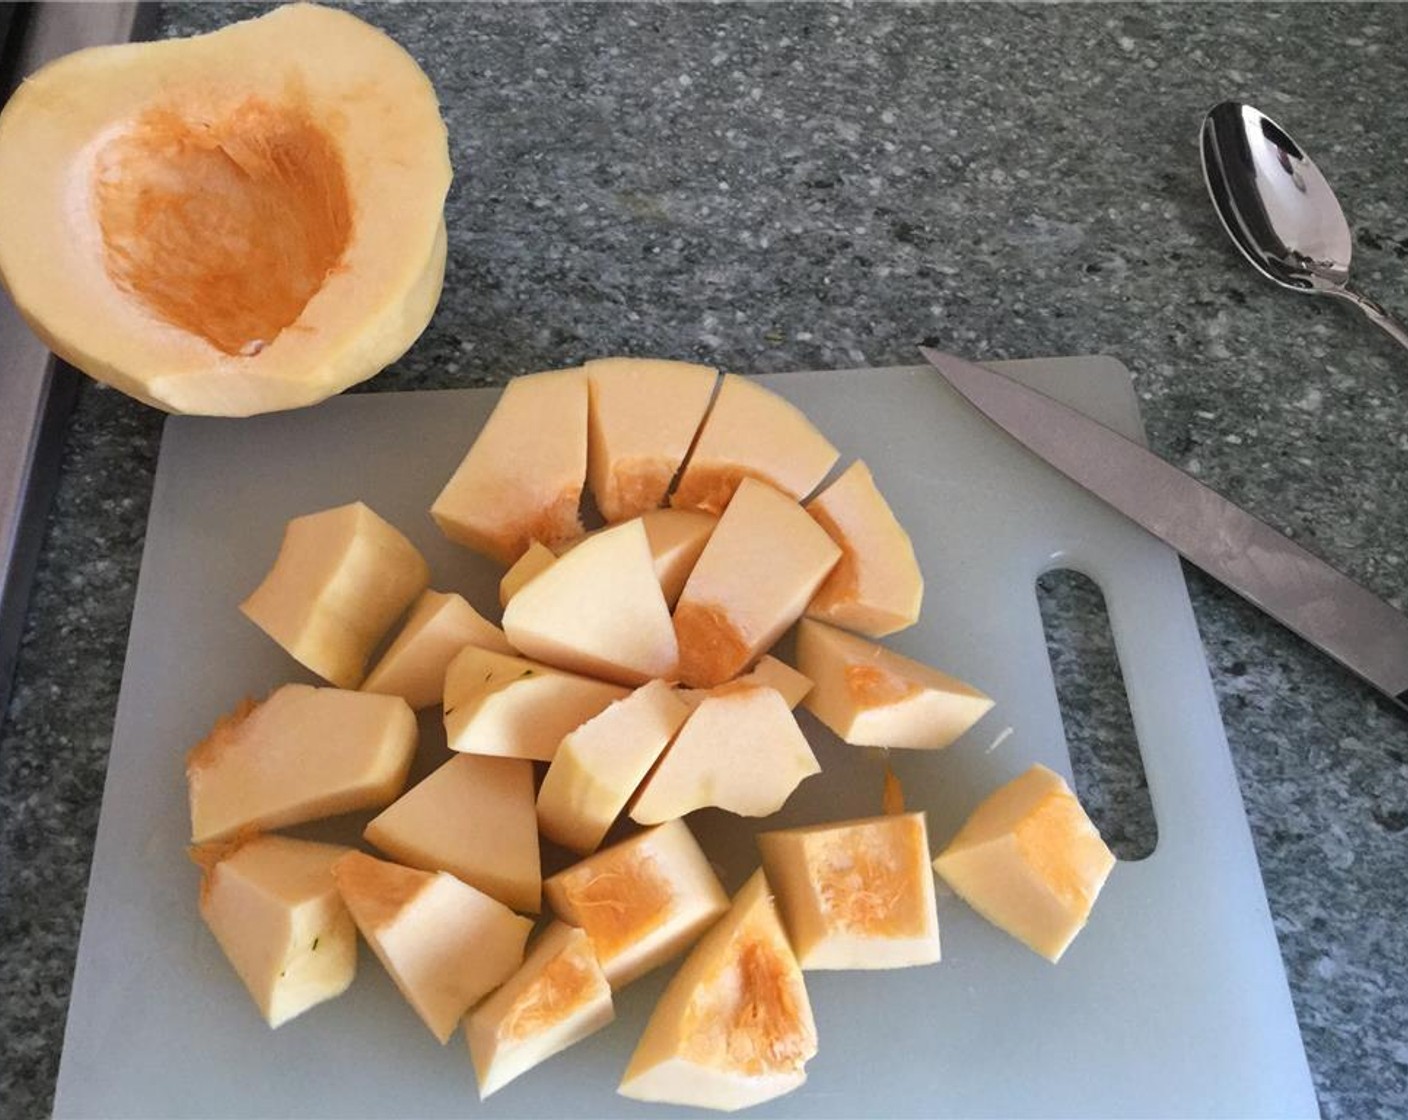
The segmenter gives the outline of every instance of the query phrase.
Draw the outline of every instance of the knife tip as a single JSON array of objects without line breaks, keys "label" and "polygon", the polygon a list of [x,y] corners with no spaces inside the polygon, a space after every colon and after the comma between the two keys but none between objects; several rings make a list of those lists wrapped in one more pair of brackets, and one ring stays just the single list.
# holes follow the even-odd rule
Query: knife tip
[{"label": "knife tip", "polygon": [[948,370],[954,359],[949,353],[926,345],[920,345],[918,349],[922,357],[933,367],[944,376],[948,376]]}]

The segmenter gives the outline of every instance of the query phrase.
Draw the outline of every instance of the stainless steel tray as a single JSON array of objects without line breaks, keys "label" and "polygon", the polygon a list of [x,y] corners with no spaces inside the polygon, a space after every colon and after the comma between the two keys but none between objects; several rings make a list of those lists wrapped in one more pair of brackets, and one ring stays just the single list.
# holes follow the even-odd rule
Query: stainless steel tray
[{"label": "stainless steel tray", "polygon": [[[81,375],[55,358],[29,330],[7,295],[0,291],[0,719],[6,710],[44,521],[56,481],[62,450],[65,422],[75,400]],[[112,3],[5,5],[0,15],[4,70],[0,92],[6,99],[20,81],[49,61],[78,49],[140,38],[148,25],[150,6],[129,2]]]}]

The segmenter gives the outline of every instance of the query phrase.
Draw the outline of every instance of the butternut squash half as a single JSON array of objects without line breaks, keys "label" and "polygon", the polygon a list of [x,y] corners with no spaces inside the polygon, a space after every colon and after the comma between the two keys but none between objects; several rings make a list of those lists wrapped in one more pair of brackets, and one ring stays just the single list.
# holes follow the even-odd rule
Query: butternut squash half
[{"label": "butternut squash half", "polygon": [[447,250],[442,208],[451,177],[446,132],[432,85],[414,60],[386,35],[346,12],[301,3],[194,38],[89,49],[58,59],[23,83],[0,115],[0,277],[29,324],[56,354],[102,382],[169,412],[244,415],[309,405],[375,374],[403,354],[428,323],[440,294]]}]

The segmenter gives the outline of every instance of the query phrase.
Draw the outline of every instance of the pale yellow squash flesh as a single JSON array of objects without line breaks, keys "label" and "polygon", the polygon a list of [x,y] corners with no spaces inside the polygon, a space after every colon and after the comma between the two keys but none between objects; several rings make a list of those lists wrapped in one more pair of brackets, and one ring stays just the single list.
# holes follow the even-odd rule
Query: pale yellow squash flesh
[{"label": "pale yellow squash flesh", "polygon": [[89,49],[61,58],[25,81],[0,115],[0,275],[26,320],[57,354],[97,379],[168,411],[238,416],[308,405],[371,376],[401,355],[429,322],[443,281],[446,244],[442,205],[451,179],[446,132],[430,82],[412,58],[386,35],[346,12],[309,5],[294,5],[199,37]]},{"label": "pale yellow squash flesh", "polygon": [[993,700],[972,686],[931,667],[866,640],[811,619],[804,619],[797,628],[797,657],[799,669],[815,682],[803,705],[847,743],[863,746],[915,749],[938,749],[951,745],[993,707]]},{"label": "pale yellow squash flesh", "polygon": [[668,684],[657,680],[645,685],[564,737],[541,784],[536,804],[539,827],[544,836],[582,855],[594,851],[689,714],[690,708]]},{"label": "pale yellow squash flesh", "polygon": [[538,541],[532,541],[525,552],[508,570],[500,580],[499,589],[499,601],[501,607],[505,606],[518,590],[556,561],[557,554]]},{"label": "pale yellow squash flesh", "polygon": [[679,652],[671,616],[658,580],[644,527],[637,519],[604,530],[579,544],[523,585],[508,603],[503,616],[503,629],[510,643],[526,655],[559,668],[626,685],[640,685],[653,678],[674,678],[678,672]]},{"label": "pale yellow squash flesh", "polygon": [[446,671],[449,664],[464,647],[471,644],[506,654],[515,653],[500,629],[485,619],[459,594],[425,590],[415,603],[400,630],[361,685],[363,691],[402,696],[416,711],[441,703]]},{"label": "pale yellow squash flesh", "polygon": [[813,682],[797,670],[769,654],[762,657],[751,671],[713,689],[694,689],[682,688],[677,691],[680,700],[693,709],[706,698],[730,690],[735,685],[756,685],[776,690],[792,710],[801,703],[813,686]]},{"label": "pale yellow squash flesh", "polygon": [[551,762],[563,737],[629,693],[627,688],[549,667],[524,658],[507,656],[470,646],[457,656],[446,673],[444,701],[447,743],[451,750]]},{"label": "pale yellow squash flesh", "polygon": [[532,764],[528,760],[461,754],[440,766],[370,821],[363,832],[367,841],[405,865],[428,871],[447,871],[517,911],[537,913],[541,895],[540,858],[534,804]]},{"label": "pale yellow squash flesh", "polygon": [[985,798],[932,864],[947,884],[981,915],[1051,961],[1058,961],[1087,922],[1094,904],[1116,860],[1066,782],[1046,767],[1035,765]]},{"label": "pale yellow squash flesh", "polygon": [[918,619],[922,603],[924,582],[910,538],[875,483],[866,463],[858,460],[805,507],[842,549],[842,556],[807,608],[807,616],[872,637],[881,637],[913,625]]},{"label": "pale yellow squash flesh", "polygon": [[587,470],[587,381],[580,369],[541,372],[515,378],[505,388],[493,412],[431,507],[431,514],[447,537],[508,567],[515,563],[535,540],[555,551],[583,533],[578,510]]},{"label": "pale yellow squash flesh", "polygon": [[680,652],[680,679],[687,685],[706,688],[721,684],[747,670],[803,614],[808,602],[841,556],[841,550],[797,502],[769,486],[750,478],[740,484],[693,569],[672,615]]},{"label": "pale yellow squash flesh", "polygon": [[598,509],[609,524],[619,522],[660,507],[708,409],[717,376],[714,369],[685,362],[631,358],[607,358],[587,362],[583,368],[589,379],[590,390],[588,478]]},{"label": "pale yellow squash flesh", "polygon": [[274,564],[262,582],[240,606],[241,612],[306,667],[340,688],[356,688],[362,683],[371,653],[394,623],[427,586],[430,572],[424,558],[407,538],[361,501],[293,518],[288,524]]},{"label": "pale yellow squash flesh", "polygon": [[192,850],[192,857],[203,869],[199,904],[200,914],[271,1028],[276,1027],[345,991],[354,979],[357,958],[356,929],[332,879],[331,866],[349,850],[344,847],[269,835],[230,844],[216,844]]},{"label": "pale yellow squash flesh", "polygon": [[728,898],[702,849],[683,821],[671,821],[602,850],[544,881],[544,892],[554,912],[566,922],[585,929],[613,990],[617,990],[676,956],[701,935],[728,907]]},{"label": "pale yellow squash flesh", "polygon": [[698,509],[717,514],[725,509],[742,479],[755,477],[796,500],[804,499],[820,484],[840,454],[795,405],[758,383],[736,374],[726,374],[670,503],[677,508]]},{"label": "pale yellow squash flesh", "polygon": [[785,699],[773,688],[736,682],[716,690],[697,705],[643,786],[629,810],[631,818],[641,824],[655,824],[681,817],[697,809],[717,807],[742,816],[763,817],[779,810],[803,779],[820,772],[820,766]]},{"label": "pale yellow squash flesh", "polygon": [[584,930],[558,922],[548,927],[532,944],[521,969],[465,1019],[465,1033],[482,1100],[542,1062],[607,1025],[615,1018],[611,990]]},{"label": "pale yellow squash flesh", "polygon": [[379,808],[392,802],[403,788],[417,743],[418,729],[414,714],[402,698],[293,684],[280,687],[261,704],[246,704],[218,722],[209,735],[187,756],[187,776],[194,843],[227,838],[242,832],[280,828],[359,809]]},{"label": "pale yellow squash flesh", "polygon": [[[668,607],[673,610],[694,567],[718,521],[717,516],[694,510],[661,509],[643,513],[639,519],[645,530],[657,578]],[[567,545],[560,554],[567,552],[605,530],[597,530]]]},{"label": "pale yellow squash flesh", "polygon": [[695,947],[663,993],[629,1062],[618,1091],[637,1100],[733,1111],[770,1100],[796,1089],[806,1081],[805,1063],[817,1053],[817,1033],[805,982],[778,917],[763,871],[758,871],[738,893],[728,913]]},{"label": "pale yellow squash flesh", "polygon": [[664,509],[647,512],[641,516],[654,562],[656,575],[669,608],[673,610],[696,563],[718,522],[715,515],[693,510]]},{"label": "pale yellow squash flesh", "polygon": [[925,816],[922,812],[894,815],[761,833],[757,839],[768,881],[773,885],[781,916],[802,969],[886,969],[928,964],[940,960],[939,930]]},{"label": "pale yellow squash flesh", "polygon": [[520,968],[532,922],[446,872],[431,873],[407,868],[354,851],[337,860],[331,872],[359,930],[409,1003],[439,1041],[445,1043],[467,1011]]}]

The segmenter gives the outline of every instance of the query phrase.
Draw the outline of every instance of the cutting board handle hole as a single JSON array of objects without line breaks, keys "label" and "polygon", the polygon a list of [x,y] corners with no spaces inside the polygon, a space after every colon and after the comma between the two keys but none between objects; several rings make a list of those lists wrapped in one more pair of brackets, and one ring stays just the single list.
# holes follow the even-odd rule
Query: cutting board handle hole
[{"label": "cutting board handle hole", "polygon": [[1097,584],[1084,574],[1066,567],[1044,572],[1036,581],[1036,590],[1077,792],[1080,800],[1116,857],[1123,861],[1137,861],[1149,857],[1157,845],[1158,832],[1131,711],[1103,593]]}]

